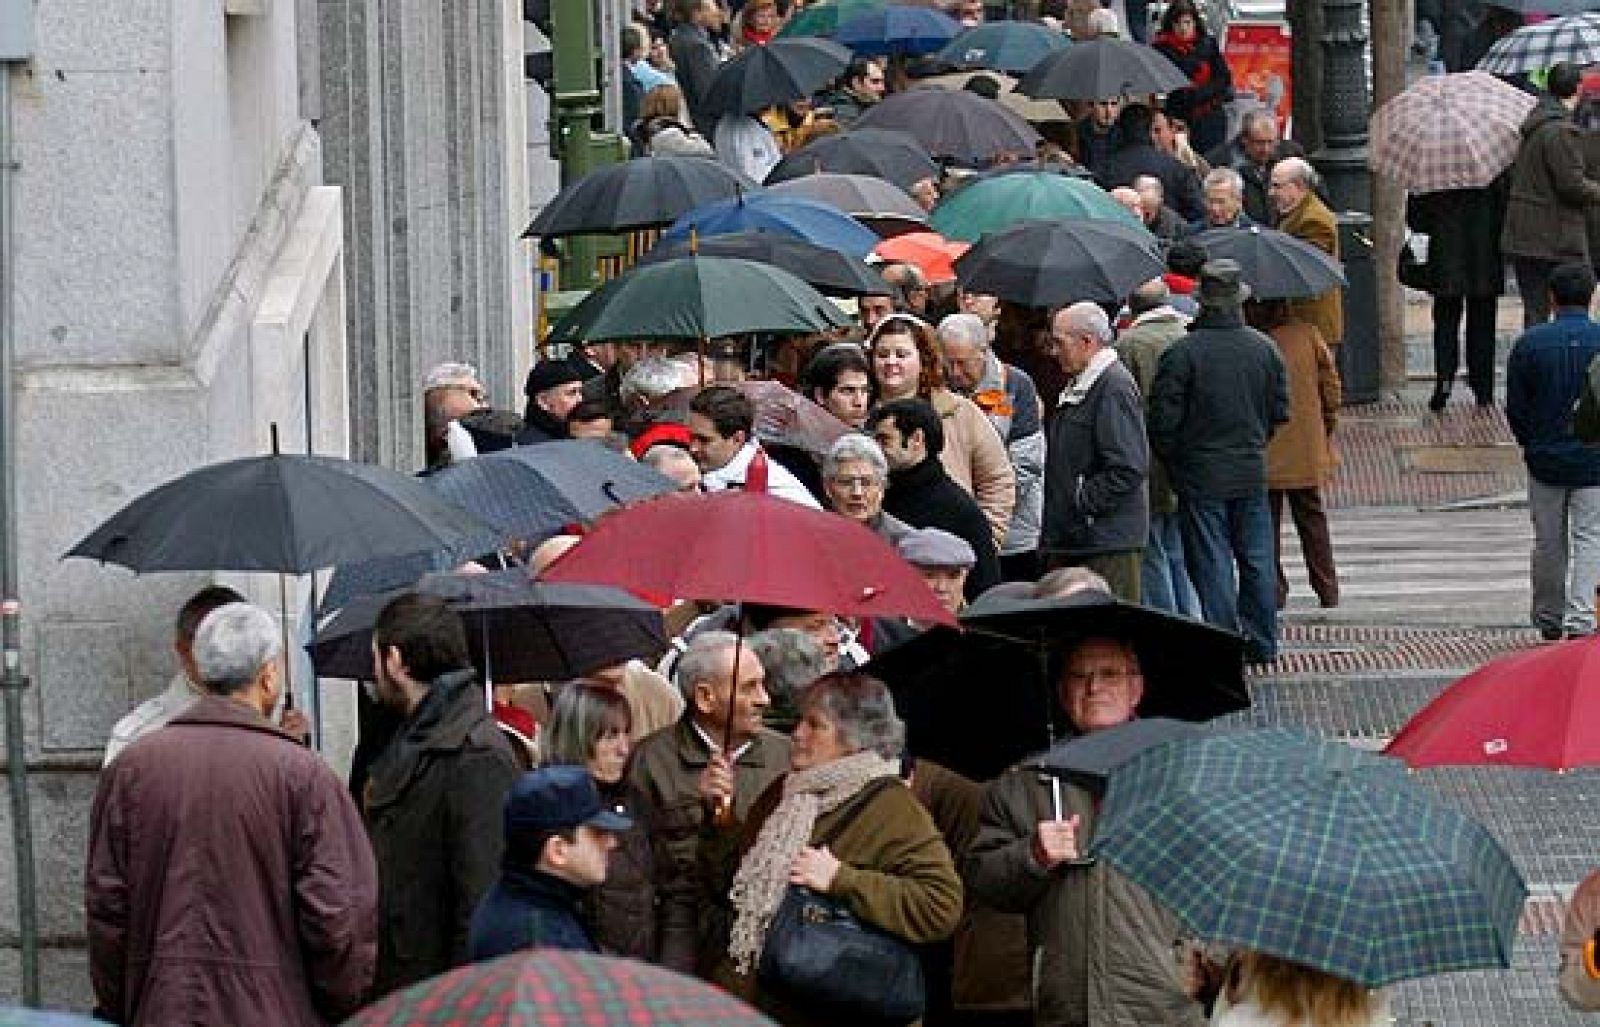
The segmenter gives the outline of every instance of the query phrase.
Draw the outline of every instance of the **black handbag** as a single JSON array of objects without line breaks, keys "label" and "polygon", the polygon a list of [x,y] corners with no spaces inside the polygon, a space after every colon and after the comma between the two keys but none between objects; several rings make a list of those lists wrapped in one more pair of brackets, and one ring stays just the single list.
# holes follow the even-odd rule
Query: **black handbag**
[{"label": "black handbag", "polygon": [[[833,1015],[842,1023],[909,1023],[923,1016],[926,998],[924,977],[918,955],[908,944],[886,932],[863,923],[840,901],[798,885],[790,885],[768,928],[757,971],[760,985],[779,997]],[[854,804],[857,813],[868,805],[882,784]],[[838,834],[853,816],[836,825],[829,836]]]}]

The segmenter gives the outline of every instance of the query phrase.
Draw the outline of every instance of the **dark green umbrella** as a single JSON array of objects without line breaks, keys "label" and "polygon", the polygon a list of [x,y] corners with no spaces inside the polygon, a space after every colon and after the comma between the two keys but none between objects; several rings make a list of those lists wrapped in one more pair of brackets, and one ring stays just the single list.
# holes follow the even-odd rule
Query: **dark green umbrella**
[{"label": "dark green umbrella", "polygon": [[966,29],[936,54],[936,58],[958,69],[986,69],[1018,74],[1029,71],[1050,53],[1069,48],[1071,41],[1065,34],[1038,23],[1017,21],[1000,21],[980,24]]},{"label": "dark green umbrella", "polygon": [[1002,230],[1026,220],[1101,220],[1142,228],[1137,219],[1092,181],[1044,171],[1033,171],[995,175],[966,185],[944,199],[933,211],[930,220],[932,227],[949,239],[976,243],[985,233]]},{"label": "dark green umbrella", "polygon": [[887,6],[887,0],[824,0],[824,2],[812,4],[795,13],[778,33],[778,38],[833,35],[841,23],[861,14]]},{"label": "dark green umbrella", "polygon": [[1170,908],[1198,937],[1275,955],[1371,988],[1431,974],[1508,965],[1527,889],[1507,853],[1483,827],[1410,782],[1402,763],[1288,729],[1257,729],[1205,735],[1152,748],[1112,771],[1091,849]]},{"label": "dark green umbrella", "polygon": [[691,256],[638,266],[591,293],[550,331],[550,343],[643,339],[707,339],[753,333],[800,333],[823,332],[848,325],[850,320],[826,298],[797,277],[771,265],[731,258]]}]

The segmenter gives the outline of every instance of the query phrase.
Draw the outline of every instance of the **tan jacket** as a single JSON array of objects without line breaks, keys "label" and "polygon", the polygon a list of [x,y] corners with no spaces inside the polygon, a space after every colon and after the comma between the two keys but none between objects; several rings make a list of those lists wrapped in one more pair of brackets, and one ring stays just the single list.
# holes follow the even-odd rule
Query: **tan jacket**
[{"label": "tan jacket", "polygon": [[[1594,943],[1600,928],[1600,869],[1588,875],[1575,891],[1569,904],[1561,939],[1561,968],[1559,980],[1560,992],[1570,1006],[1581,1011],[1600,1011],[1600,976],[1590,972],[1585,963],[1585,944]],[[1600,951],[1590,950],[1590,958],[1596,962],[1595,970],[1600,971]]]},{"label": "tan jacket", "polygon": [[648,736],[677,722],[684,711],[685,702],[679,689],[664,677],[636,658],[625,665],[621,689],[629,704],[632,723],[630,734],[632,742],[639,742]]},{"label": "tan jacket", "polygon": [[1285,361],[1290,393],[1289,420],[1275,431],[1267,447],[1267,467],[1268,489],[1291,490],[1321,487],[1330,480],[1336,463],[1330,437],[1335,426],[1343,387],[1331,353],[1312,324],[1291,322],[1270,332]]},{"label": "tan jacket", "polygon": [[933,390],[928,399],[940,416],[945,438],[940,460],[948,475],[973,496],[991,526],[997,550],[1004,541],[1016,502],[1016,478],[1004,443],[989,418],[970,399],[943,388]]},{"label": "tan jacket", "polygon": [[[1276,228],[1314,246],[1336,259],[1340,257],[1337,223],[1333,214],[1314,192],[1308,192],[1299,205],[1281,217]],[[1310,322],[1317,327],[1325,342],[1332,348],[1342,342],[1344,329],[1342,289],[1336,287],[1314,297],[1290,301],[1292,319]]]}]

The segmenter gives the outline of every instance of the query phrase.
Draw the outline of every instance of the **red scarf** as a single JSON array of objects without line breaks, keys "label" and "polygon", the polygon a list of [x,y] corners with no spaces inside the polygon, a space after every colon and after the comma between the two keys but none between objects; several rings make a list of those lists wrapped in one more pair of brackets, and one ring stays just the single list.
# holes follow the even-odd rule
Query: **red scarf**
[{"label": "red scarf", "polygon": [[765,46],[771,41],[775,34],[775,30],[758,31],[749,26],[743,26],[741,34],[744,42],[749,45],[760,46]]},{"label": "red scarf", "polygon": [[[1154,45],[1162,49],[1171,51],[1175,59],[1194,58],[1196,49],[1201,37],[1197,34],[1189,39],[1181,39],[1176,34],[1163,32],[1156,35]],[[1183,68],[1189,76],[1192,84],[1197,87],[1206,85],[1210,80],[1212,73],[1210,62],[1205,60],[1197,60],[1191,68],[1187,67]]]}]

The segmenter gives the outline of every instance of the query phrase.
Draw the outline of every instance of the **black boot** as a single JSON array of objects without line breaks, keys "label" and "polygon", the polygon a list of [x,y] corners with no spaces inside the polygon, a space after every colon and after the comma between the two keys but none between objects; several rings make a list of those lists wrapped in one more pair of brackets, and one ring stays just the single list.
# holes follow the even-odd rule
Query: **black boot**
[{"label": "black boot", "polygon": [[1446,407],[1450,394],[1450,383],[1445,381],[1437,381],[1427,406],[1433,413],[1440,413]]}]

